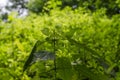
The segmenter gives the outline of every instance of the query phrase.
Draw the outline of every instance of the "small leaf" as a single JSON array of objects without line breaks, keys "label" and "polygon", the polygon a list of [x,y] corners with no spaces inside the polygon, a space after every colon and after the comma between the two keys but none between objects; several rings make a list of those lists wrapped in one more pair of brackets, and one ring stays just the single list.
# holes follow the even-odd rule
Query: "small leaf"
[{"label": "small leaf", "polygon": [[111,74],[113,76],[117,75],[116,74],[114,70],[114,68],[118,65],[115,63],[109,67],[106,72],[107,74]]},{"label": "small leaf", "polygon": [[19,39],[15,39],[17,40],[15,42],[19,50],[20,50],[24,52],[24,48],[22,44],[20,43]]}]

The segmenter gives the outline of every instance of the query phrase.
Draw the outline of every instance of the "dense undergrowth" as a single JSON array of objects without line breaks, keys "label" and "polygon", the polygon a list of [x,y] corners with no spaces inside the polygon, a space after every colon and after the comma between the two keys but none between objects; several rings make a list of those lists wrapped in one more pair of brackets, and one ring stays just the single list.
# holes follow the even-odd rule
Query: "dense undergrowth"
[{"label": "dense undergrowth", "polygon": [[[119,70],[120,66],[120,59],[119,61],[120,56],[119,51],[120,53],[120,15],[114,15],[113,17],[109,18],[109,17],[105,15],[105,9],[100,9],[93,13],[82,8],[77,9],[73,11],[68,7],[66,7],[66,8],[62,10],[56,9],[51,10],[49,13],[50,14],[42,13],[38,15],[31,13],[28,17],[24,18],[18,18],[16,14],[12,13],[8,18],[7,22],[0,21],[0,79],[3,80],[54,80],[56,77],[56,80],[119,80],[120,78],[120,74]],[[37,45],[37,51],[43,50],[51,52],[56,54],[55,61],[56,64],[54,64],[54,60],[42,60],[30,66],[28,65],[25,67],[29,67],[23,73],[23,67],[31,52],[36,42],[37,41],[41,42]]]}]

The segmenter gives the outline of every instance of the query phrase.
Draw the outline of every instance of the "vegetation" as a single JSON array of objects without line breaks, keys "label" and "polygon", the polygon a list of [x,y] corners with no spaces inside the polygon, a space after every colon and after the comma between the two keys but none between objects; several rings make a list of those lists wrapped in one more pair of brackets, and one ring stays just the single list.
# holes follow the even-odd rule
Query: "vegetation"
[{"label": "vegetation", "polygon": [[[103,8],[97,8],[94,12],[84,6],[80,6],[74,9],[70,6],[65,6],[62,10],[60,6],[62,1],[55,2],[54,0],[50,0],[51,4],[45,5],[41,12],[37,12],[30,11],[28,16],[20,18],[17,13],[13,12],[9,15],[6,21],[0,21],[0,75],[0,79],[3,80],[59,80],[120,80],[120,69],[119,71],[120,65],[120,53],[119,55],[120,49],[120,14],[108,14],[109,9]],[[119,0],[114,3],[119,4]],[[27,5],[31,6],[30,3]],[[33,7],[28,7],[31,8]]]}]

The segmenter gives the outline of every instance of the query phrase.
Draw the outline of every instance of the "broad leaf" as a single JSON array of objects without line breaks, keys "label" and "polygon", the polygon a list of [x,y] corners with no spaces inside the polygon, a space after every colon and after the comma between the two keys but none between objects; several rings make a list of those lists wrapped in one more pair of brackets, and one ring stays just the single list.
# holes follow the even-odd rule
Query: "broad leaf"
[{"label": "broad leaf", "polygon": [[[55,56],[55,54],[51,52],[44,50],[45,51],[41,50],[37,51],[37,47],[41,46],[39,43],[39,41],[37,41],[34,46],[27,60],[24,65],[23,70],[24,71],[31,65],[37,61],[40,60],[54,60]],[[42,43],[41,42],[41,44],[42,44]],[[38,44],[39,44],[39,45],[38,46]]]},{"label": "broad leaf", "polygon": [[92,71],[87,67],[85,66],[87,65],[76,65],[75,67],[76,71],[77,71],[84,76],[90,79],[91,80],[108,80],[108,77],[107,76],[100,73],[95,73]]},{"label": "broad leaf", "polygon": [[73,73],[71,63],[69,59],[65,57],[60,57],[62,58],[58,58],[57,61],[57,69],[58,67],[57,71],[60,77],[64,80],[71,80],[72,78]]}]

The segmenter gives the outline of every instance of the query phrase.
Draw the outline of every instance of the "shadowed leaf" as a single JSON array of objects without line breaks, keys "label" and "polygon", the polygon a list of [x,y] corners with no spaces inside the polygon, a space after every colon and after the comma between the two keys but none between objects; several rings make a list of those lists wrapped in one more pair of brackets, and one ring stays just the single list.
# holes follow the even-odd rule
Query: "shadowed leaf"
[{"label": "shadowed leaf", "polygon": [[[45,51],[41,50],[37,51],[37,47],[41,46],[40,43],[40,41],[37,41],[34,46],[29,56],[24,65],[23,70],[24,71],[30,66],[34,63],[39,60],[54,60],[55,55],[51,52],[44,50]],[[44,43],[44,42],[43,41],[43,43]],[[42,44],[42,43],[41,42],[41,44]]]}]

